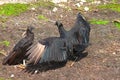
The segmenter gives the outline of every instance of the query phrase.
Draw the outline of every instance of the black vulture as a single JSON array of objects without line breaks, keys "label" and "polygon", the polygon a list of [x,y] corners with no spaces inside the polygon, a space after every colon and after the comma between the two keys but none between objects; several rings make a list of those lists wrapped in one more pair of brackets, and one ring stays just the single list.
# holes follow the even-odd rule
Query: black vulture
[{"label": "black vulture", "polygon": [[89,38],[90,30],[90,26],[86,19],[79,13],[78,13],[76,21],[72,29],[68,31],[65,30],[62,23],[58,21],[57,20],[56,24],[59,30],[60,36],[64,38],[64,40],[65,38],[67,42],[66,43],[68,55],[72,55],[72,57],[74,52],[75,55],[79,55],[79,53],[83,52],[85,49],[89,44]]},{"label": "black vulture", "polygon": [[33,28],[32,26],[28,26],[27,30],[26,31],[26,36],[19,41],[14,47],[10,53],[9,52],[8,56],[5,57],[3,61],[3,65],[7,64],[10,65],[14,65],[19,63],[23,61],[24,58],[26,58],[26,55],[25,55],[28,50],[29,47],[33,44],[34,38],[34,33],[32,32]]},{"label": "black vulture", "polygon": [[60,37],[54,37],[46,38],[42,40],[38,41],[39,42],[32,46],[31,45],[31,49],[26,53],[29,55],[28,58],[30,61],[30,63],[34,63],[34,64],[53,61],[59,62],[63,61],[67,61],[68,57],[72,55],[73,57],[73,53],[74,51],[77,55],[78,54],[85,50],[85,49],[88,45],[89,43],[89,39],[90,27],[88,23],[83,17],[80,13],[78,13],[77,18],[75,24],[71,30],[67,31],[64,29],[63,24],[58,21],[55,23],[57,26],[59,31]]}]

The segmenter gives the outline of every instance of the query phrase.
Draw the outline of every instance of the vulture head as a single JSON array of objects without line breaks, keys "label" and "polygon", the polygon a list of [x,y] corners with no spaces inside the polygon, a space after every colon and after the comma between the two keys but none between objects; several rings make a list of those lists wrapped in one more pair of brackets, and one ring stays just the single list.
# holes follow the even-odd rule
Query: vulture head
[{"label": "vulture head", "polygon": [[63,25],[60,21],[56,21],[55,24],[58,28],[63,27]]},{"label": "vulture head", "polygon": [[29,35],[33,36],[32,35],[34,36],[33,32],[32,32],[34,28],[35,27],[29,26],[28,25],[26,32],[22,35],[31,36]]},{"label": "vulture head", "polygon": [[56,21],[55,24],[57,27],[59,31],[59,33],[61,38],[65,38],[67,33],[68,32],[64,29],[63,25],[60,21]]},{"label": "vulture head", "polygon": [[35,27],[29,26],[28,25],[27,32],[32,32],[34,28]]}]

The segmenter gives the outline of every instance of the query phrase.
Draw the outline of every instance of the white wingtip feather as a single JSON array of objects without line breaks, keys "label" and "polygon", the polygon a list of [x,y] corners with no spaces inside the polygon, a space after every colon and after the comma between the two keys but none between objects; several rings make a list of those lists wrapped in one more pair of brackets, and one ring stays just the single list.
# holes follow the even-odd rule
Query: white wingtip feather
[{"label": "white wingtip feather", "polygon": [[44,53],[45,49],[45,45],[43,45],[39,43],[38,43],[32,47],[31,48],[27,53],[28,56],[29,54],[28,59],[30,60],[30,64],[32,61],[34,64],[38,63],[40,59]]}]

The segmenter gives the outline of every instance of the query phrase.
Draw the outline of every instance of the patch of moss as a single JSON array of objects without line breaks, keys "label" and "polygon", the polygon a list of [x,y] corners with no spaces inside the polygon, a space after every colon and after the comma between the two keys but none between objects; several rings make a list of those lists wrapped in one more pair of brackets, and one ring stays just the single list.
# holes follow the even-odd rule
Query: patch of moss
[{"label": "patch of moss", "polygon": [[111,4],[100,5],[96,7],[100,8],[98,9],[108,9],[118,12],[120,12],[120,4],[111,3]]},{"label": "patch of moss", "polygon": [[13,80],[9,78],[10,79],[7,79],[0,77],[0,80]]},{"label": "patch of moss", "polygon": [[48,21],[48,17],[47,19],[44,15],[40,14],[39,16],[38,14],[38,19]]},{"label": "patch of moss", "polygon": [[0,77],[0,80],[5,80],[5,79]]},{"label": "patch of moss", "polygon": [[1,41],[0,44],[4,45],[8,47],[10,44],[10,42],[6,40],[5,41]]},{"label": "patch of moss", "polygon": [[100,19],[99,20],[95,19],[91,19],[93,20],[88,21],[92,24],[105,25],[109,23],[109,21],[108,20],[104,20]]},{"label": "patch of moss", "polygon": [[13,4],[15,3],[10,3],[2,5],[0,7],[0,15],[9,16],[14,15],[18,15],[23,12],[25,12],[28,8],[29,5],[27,4],[23,4],[17,3]]}]

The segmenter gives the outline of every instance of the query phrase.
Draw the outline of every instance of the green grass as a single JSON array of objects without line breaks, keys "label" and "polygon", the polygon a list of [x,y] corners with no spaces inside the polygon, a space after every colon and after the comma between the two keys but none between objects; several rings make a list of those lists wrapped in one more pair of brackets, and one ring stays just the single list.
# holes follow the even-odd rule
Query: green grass
[{"label": "green grass", "polygon": [[40,0],[36,3],[30,4],[26,4],[14,3],[10,3],[2,5],[0,5],[0,16],[5,16],[18,15],[23,12],[24,12],[30,8],[31,7],[36,7],[34,8],[38,7],[51,8],[52,8],[56,5],[54,3],[47,1]]},{"label": "green grass", "polygon": [[[2,5],[0,5],[0,22],[4,22],[2,23],[6,22],[9,16],[16,16],[23,12],[27,11],[29,8],[34,7],[36,8],[41,7],[45,8],[52,9],[55,7],[55,4],[51,2],[47,1],[39,0],[37,3],[27,4],[14,3],[10,3]],[[43,16],[39,16],[40,19],[45,17],[43,17]]]},{"label": "green grass", "polygon": [[27,10],[28,10],[29,5],[27,4],[22,4],[18,3],[14,4],[12,3],[8,3],[10,4],[5,4],[0,6],[0,15],[3,16],[4,15],[5,16],[18,15],[21,13],[26,11]]},{"label": "green grass", "polygon": [[38,19],[48,21],[48,17],[47,19],[44,15],[40,14],[39,16],[38,14]]},{"label": "green grass", "polygon": [[10,79],[7,79],[0,77],[0,80],[13,80],[9,78]]},{"label": "green grass", "polygon": [[118,12],[120,12],[120,4],[111,3],[111,4],[100,5],[96,7],[100,8],[98,9],[108,9]]},{"label": "green grass", "polygon": [[93,20],[88,21],[92,24],[105,25],[109,23],[109,21],[108,20],[104,20],[100,19],[99,20],[95,19],[91,19]]},{"label": "green grass", "polygon": [[6,80],[4,78],[0,78],[0,80]]},{"label": "green grass", "polygon": [[10,44],[10,42],[6,40],[2,41],[1,40],[0,44],[4,45],[8,47]]}]

